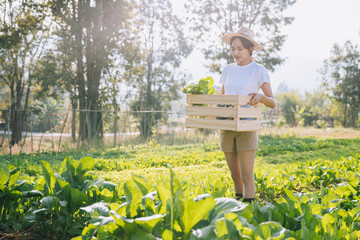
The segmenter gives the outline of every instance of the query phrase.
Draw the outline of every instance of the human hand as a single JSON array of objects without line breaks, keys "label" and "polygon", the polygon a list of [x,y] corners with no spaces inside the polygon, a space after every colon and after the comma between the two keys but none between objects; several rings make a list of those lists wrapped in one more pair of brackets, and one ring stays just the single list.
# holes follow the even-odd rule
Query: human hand
[{"label": "human hand", "polygon": [[248,103],[249,104],[254,106],[255,105],[256,105],[261,102],[262,98],[263,98],[263,94],[257,93],[251,93],[248,95],[252,96],[252,97]]}]

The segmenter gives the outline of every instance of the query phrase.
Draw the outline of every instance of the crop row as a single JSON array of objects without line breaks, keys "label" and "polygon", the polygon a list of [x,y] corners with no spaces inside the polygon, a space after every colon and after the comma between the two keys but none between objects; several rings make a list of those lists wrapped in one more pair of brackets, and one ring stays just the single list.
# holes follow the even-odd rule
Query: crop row
[{"label": "crop row", "polygon": [[[231,198],[231,180],[226,176],[227,170],[223,162],[213,161],[208,164],[170,167],[150,168],[135,169],[113,173],[119,175],[119,182],[113,183],[99,179],[100,172],[95,169],[99,161],[88,156],[78,161],[67,157],[58,169],[59,174],[45,161],[41,161],[41,173],[35,172],[37,177],[27,175],[25,170],[10,164],[0,166],[0,209],[1,229],[6,232],[31,230],[36,239],[68,239],[76,236],[80,239],[147,239],[229,239],[237,238],[254,239],[267,239],[271,237],[275,239],[360,239],[359,168],[360,154],[349,158],[343,158],[336,161],[321,160],[281,165],[258,166],[256,172],[256,183],[259,201],[251,205],[244,204]],[[104,178],[114,179],[114,175],[104,172]],[[152,169],[159,171],[149,177]]]}]

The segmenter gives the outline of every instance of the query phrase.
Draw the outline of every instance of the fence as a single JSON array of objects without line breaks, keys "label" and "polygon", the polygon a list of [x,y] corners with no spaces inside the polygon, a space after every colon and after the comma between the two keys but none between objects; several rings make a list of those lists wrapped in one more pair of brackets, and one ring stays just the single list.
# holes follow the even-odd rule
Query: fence
[{"label": "fence", "polygon": [[[10,142],[11,136],[9,116],[8,112],[3,110],[0,119],[0,154],[26,153],[48,151],[62,151],[94,147],[100,148],[105,147],[110,147],[122,145],[151,143],[165,145],[197,143],[217,140],[218,131],[209,129],[185,128],[185,112],[142,111],[128,111],[118,112],[110,110],[102,110],[101,113],[103,125],[101,130],[102,134],[101,140],[92,145],[80,140],[78,133],[79,125],[79,111],[91,112],[87,110],[80,110],[64,109],[49,112],[27,111],[27,120],[22,133],[22,139],[18,144],[11,146]],[[265,126],[273,125],[279,116],[278,110],[266,110],[263,113],[262,125]],[[149,117],[152,121],[151,136],[145,139],[140,127],[140,120],[145,116]],[[164,115],[160,120],[156,120],[155,115],[160,113]]]}]

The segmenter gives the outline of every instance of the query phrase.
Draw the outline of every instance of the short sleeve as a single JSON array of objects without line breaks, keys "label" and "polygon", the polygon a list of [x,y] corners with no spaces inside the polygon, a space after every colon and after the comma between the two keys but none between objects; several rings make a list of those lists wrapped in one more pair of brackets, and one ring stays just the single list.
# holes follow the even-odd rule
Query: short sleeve
[{"label": "short sleeve", "polygon": [[220,77],[219,83],[223,85],[225,85],[226,81],[226,68],[225,66]]},{"label": "short sleeve", "polygon": [[261,87],[263,83],[270,83],[270,80],[268,72],[266,68],[265,67],[261,67],[259,71],[258,79],[258,83],[259,87]]}]

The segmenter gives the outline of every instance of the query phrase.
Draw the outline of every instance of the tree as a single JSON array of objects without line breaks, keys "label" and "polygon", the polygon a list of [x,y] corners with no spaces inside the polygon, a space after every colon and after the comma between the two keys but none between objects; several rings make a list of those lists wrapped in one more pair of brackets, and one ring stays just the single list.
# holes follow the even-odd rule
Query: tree
[{"label": "tree", "polygon": [[331,52],[331,57],[324,61],[324,65],[321,71],[323,81],[323,85],[330,93],[333,98],[342,105],[343,117],[342,125],[346,127],[356,127],[360,109],[360,51],[357,45],[353,45],[349,40],[342,46],[335,44]]},{"label": "tree", "polygon": [[279,53],[287,37],[281,33],[281,29],[285,26],[292,23],[294,17],[284,17],[284,11],[290,6],[294,4],[297,0],[285,0],[281,1],[275,0],[230,0],[226,1],[220,0],[209,0],[205,1],[199,0],[188,0],[186,7],[189,13],[188,22],[195,42],[201,45],[202,51],[206,59],[211,60],[207,67],[214,72],[221,72],[222,67],[226,64],[232,63],[233,59],[229,51],[229,47],[221,43],[221,37],[227,33],[235,32],[241,26],[251,27],[258,35],[259,42],[265,50],[257,52],[256,59],[268,69],[272,71],[285,60],[277,54]]},{"label": "tree", "polygon": [[132,110],[136,112],[141,111],[148,111],[141,113],[135,113],[135,117],[139,118],[141,134],[145,139],[152,135],[151,128],[157,121],[163,117],[162,112],[170,109],[170,102],[179,98],[180,89],[185,83],[184,75],[182,76],[176,72],[180,65],[183,58],[187,57],[192,50],[184,34],[183,27],[185,23],[172,13],[171,5],[169,1],[157,0],[152,1],[142,0],[136,1],[137,6],[134,21],[137,30],[134,34],[132,42],[126,45],[126,48],[123,52],[128,60],[125,68],[127,71],[125,74],[133,87],[136,97],[131,105]]},{"label": "tree", "polygon": [[129,17],[128,4],[122,0],[107,1],[101,0],[90,1],[92,0],[53,0],[51,3],[51,9],[58,23],[58,35],[59,39],[66,39],[66,44],[59,45],[59,50],[65,54],[71,52],[73,57],[73,63],[76,67],[76,73],[75,84],[80,111],[79,116],[79,135],[81,139],[91,141],[102,137],[102,122],[100,94],[100,86],[104,69],[106,69],[109,64],[111,56],[115,54],[119,41],[121,41],[122,32]]},{"label": "tree", "polygon": [[47,28],[44,23],[47,16],[47,5],[36,1],[18,1],[2,0],[0,5],[1,15],[0,38],[0,81],[6,84],[10,92],[10,113],[11,145],[19,143],[22,136],[22,132],[27,121],[27,112],[29,104],[31,88],[34,84],[30,76],[33,70],[35,60],[41,55],[43,47],[46,42]]}]

